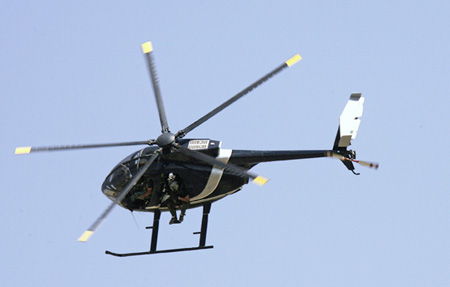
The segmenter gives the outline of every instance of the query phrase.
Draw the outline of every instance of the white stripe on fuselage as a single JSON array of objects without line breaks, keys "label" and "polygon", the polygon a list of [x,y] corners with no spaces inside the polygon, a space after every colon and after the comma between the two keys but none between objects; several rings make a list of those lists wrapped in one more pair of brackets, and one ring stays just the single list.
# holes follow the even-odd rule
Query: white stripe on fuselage
[{"label": "white stripe on fuselage", "polygon": [[[211,171],[211,173],[207,183],[202,192],[198,195],[192,198],[191,199],[191,203],[196,203],[194,202],[200,200],[210,195],[214,192],[218,185],[222,177],[223,173],[223,169],[219,168],[215,165],[214,165]],[[232,151],[233,150],[227,149],[223,149],[219,148],[219,153],[216,159],[224,163],[228,163],[229,158],[231,157]]]}]

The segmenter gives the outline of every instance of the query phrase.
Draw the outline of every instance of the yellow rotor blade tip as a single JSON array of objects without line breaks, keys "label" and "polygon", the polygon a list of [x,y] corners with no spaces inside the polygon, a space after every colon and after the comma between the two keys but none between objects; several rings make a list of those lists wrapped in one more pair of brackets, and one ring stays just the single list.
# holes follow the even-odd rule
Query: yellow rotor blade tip
[{"label": "yellow rotor blade tip", "polygon": [[289,67],[290,67],[302,59],[302,57],[298,54],[297,54],[285,62],[288,66]]},{"label": "yellow rotor blade tip", "polygon": [[78,240],[78,241],[82,242],[86,242],[91,236],[91,235],[95,232],[91,231],[88,230],[84,232]]},{"label": "yellow rotor blade tip", "polygon": [[253,179],[253,183],[254,183],[261,186],[268,182],[269,179],[262,176],[257,176],[257,177]]},{"label": "yellow rotor blade tip", "polygon": [[149,53],[153,51],[152,43],[151,42],[147,42],[141,45],[143,53],[145,54]]},{"label": "yellow rotor blade tip", "polygon": [[31,147],[18,147],[15,149],[15,153],[16,155],[21,154],[27,154],[31,152]]}]

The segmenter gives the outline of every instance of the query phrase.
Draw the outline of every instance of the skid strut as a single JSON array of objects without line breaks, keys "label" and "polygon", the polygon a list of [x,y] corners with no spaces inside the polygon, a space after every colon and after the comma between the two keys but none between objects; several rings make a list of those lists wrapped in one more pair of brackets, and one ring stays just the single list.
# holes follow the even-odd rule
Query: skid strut
[{"label": "skid strut", "polygon": [[194,234],[200,234],[199,247],[193,247],[173,249],[161,250],[157,250],[157,243],[159,226],[159,222],[161,214],[161,210],[156,210],[154,213],[153,225],[151,227],[147,227],[147,229],[152,229],[152,234],[150,247],[150,251],[139,252],[129,253],[116,253],[106,250],[105,254],[121,257],[135,256],[142,255],[148,255],[162,253],[167,253],[187,251],[193,251],[195,250],[210,249],[214,247],[211,245],[206,247],[206,238],[207,232],[208,218],[210,211],[211,207],[211,203],[205,203],[203,206],[203,212],[201,228],[201,232],[194,232]]}]

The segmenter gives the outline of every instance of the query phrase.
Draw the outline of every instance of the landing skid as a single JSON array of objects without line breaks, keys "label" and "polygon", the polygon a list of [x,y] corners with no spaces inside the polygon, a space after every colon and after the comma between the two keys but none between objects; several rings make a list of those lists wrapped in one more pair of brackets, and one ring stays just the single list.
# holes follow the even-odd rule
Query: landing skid
[{"label": "landing skid", "polygon": [[153,226],[146,228],[148,229],[152,229],[152,235],[150,249],[149,251],[130,253],[115,253],[107,250],[105,253],[106,254],[119,257],[123,257],[143,255],[147,255],[163,253],[168,253],[190,251],[208,249],[214,248],[212,246],[206,246],[206,236],[207,232],[208,218],[210,211],[211,207],[211,203],[205,203],[203,206],[203,214],[201,228],[201,232],[196,232],[193,234],[200,234],[200,239],[198,247],[193,247],[173,249],[161,250],[157,250],[157,243],[159,226],[159,222],[161,214],[161,210],[155,210],[153,222]]}]

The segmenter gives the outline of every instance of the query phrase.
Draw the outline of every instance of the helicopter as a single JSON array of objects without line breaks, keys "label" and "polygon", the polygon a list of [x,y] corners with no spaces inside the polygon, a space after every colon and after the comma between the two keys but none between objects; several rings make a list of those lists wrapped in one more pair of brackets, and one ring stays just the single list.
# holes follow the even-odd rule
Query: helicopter
[{"label": "helicopter", "polygon": [[[152,229],[150,251],[127,253],[104,252],[107,254],[121,257],[198,250],[214,248],[212,245],[206,245],[208,219],[212,203],[240,191],[245,184],[252,182],[258,185],[263,185],[269,180],[263,176],[249,171],[258,164],[265,162],[330,157],[339,159],[346,167],[356,175],[354,163],[371,168],[378,169],[378,163],[357,160],[355,151],[347,149],[357,134],[363,110],[364,98],[360,93],[352,93],[340,117],[340,121],[333,148],[329,150],[289,150],[285,151],[269,150],[264,151],[224,149],[221,141],[205,138],[186,139],[187,134],[277,74],[299,62],[302,58],[298,53],[208,113],[178,132],[172,133],[169,127],[161,94],[153,56],[154,51],[151,41],[141,45],[149,72],[161,126],[161,134],[153,139],[141,141],[97,144],[33,147],[29,146],[16,148],[15,154],[96,148],[143,145],[147,146],[130,154],[117,164],[107,176],[101,187],[102,191],[112,202],[90,227],[82,234],[78,241],[85,242],[89,239],[116,205],[133,211],[153,213],[153,225],[146,229]],[[161,212],[175,212],[175,219],[169,223],[180,223],[185,209],[203,207],[203,212],[200,231],[193,234],[200,234],[199,246],[161,250],[157,248],[158,235]],[[183,205],[182,198],[176,198],[175,190],[171,190],[173,181],[177,189],[182,188],[186,196]],[[177,210],[181,210],[179,222],[176,217]]]}]

